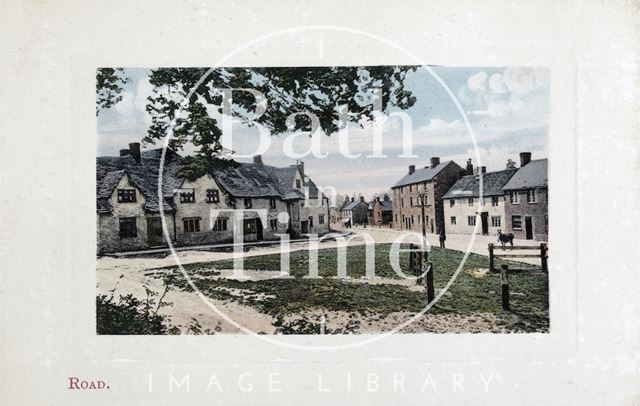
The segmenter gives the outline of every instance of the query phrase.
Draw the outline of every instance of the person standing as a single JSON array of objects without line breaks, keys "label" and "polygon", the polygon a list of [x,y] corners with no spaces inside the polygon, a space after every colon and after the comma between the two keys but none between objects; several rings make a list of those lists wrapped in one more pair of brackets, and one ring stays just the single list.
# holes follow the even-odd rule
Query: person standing
[{"label": "person standing", "polygon": [[446,236],[444,228],[440,230],[439,238],[440,248],[442,249],[446,248],[445,247]]}]

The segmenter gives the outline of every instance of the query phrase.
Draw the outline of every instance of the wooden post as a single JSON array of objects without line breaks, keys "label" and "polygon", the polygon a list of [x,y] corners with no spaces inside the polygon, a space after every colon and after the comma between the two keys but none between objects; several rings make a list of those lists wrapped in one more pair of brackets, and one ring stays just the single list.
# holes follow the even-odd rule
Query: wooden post
[{"label": "wooden post", "polygon": [[493,272],[494,270],[494,245],[495,244],[491,243],[488,245],[489,255],[489,264],[490,272]]},{"label": "wooden post", "polygon": [[540,246],[541,265],[543,273],[544,272],[548,272],[547,255],[547,247],[545,243],[541,243]]},{"label": "wooden post", "polygon": [[428,268],[426,276],[427,292],[428,303],[430,303],[435,299],[434,280],[434,269],[433,265],[430,261],[428,264]]},{"label": "wooden post", "polygon": [[501,267],[501,278],[502,290],[501,294],[502,304],[502,310],[510,310],[509,297],[508,271],[508,265],[504,264]]}]

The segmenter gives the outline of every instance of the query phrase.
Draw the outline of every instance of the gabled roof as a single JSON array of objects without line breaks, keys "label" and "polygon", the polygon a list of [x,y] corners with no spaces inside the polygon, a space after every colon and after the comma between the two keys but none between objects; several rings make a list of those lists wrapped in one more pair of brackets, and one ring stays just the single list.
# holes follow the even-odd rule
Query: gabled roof
[{"label": "gabled roof", "polygon": [[433,180],[441,171],[449,165],[452,164],[456,166],[461,170],[462,169],[455,162],[451,161],[446,161],[441,163],[434,167],[428,167],[417,169],[411,174],[407,174],[403,177],[394,185],[391,187],[393,188],[421,182],[425,182]]},{"label": "gabled roof", "polygon": [[384,200],[384,199],[379,202],[382,204],[382,212],[385,212],[392,211],[392,204],[391,200]]},{"label": "gabled roof", "polygon": [[[161,153],[161,148],[142,152],[140,163],[136,162],[132,156],[116,157],[98,157],[96,165],[97,207],[99,212],[110,212],[111,208],[109,203],[109,199],[122,177],[126,175],[133,184],[145,196],[145,209],[154,212],[159,211],[158,194],[157,190]],[[164,210],[173,211],[170,200],[173,195],[174,189],[178,188],[181,181],[177,176],[180,166],[180,156],[173,151],[167,150],[164,166],[163,186],[162,190]]]},{"label": "gabled roof", "polygon": [[348,202],[350,203],[344,207],[343,208],[342,210],[351,210],[358,206],[359,205],[368,205],[367,203],[359,200],[356,200],[352,202]]},{"label": "gabled roof", "polygon": [[[225,192],[235,197],[275,197],[285,199],[304,199],[304,192],[294,189],[294,179],[301,170],[297,165],[282,168],[252,163],[239,163],[234,161],[232,165],[226,165],[215,170],[210,174]],[[109,199],[122,177],[126,175],[145,197],[145,209],[151,211],[159,211],[157,187],[162,148],[141,152],[141,163],[136,162],[132,156],[114,157],[99,157],[96,164],[97,188],[97,204],[98,212],[108,213],[111,209]],[[182,166],[182,157],[171,150],[167,150],[164,166],[163,186],[162,190],[164,210],[171,211],[174,192],[181,187],[184,177],[179,173]],[[303,186],[308,187],[310,200],[318,197],[319,189],[313,181],[307,179]]]},{"label": "gabled roof", "polygon": [[548,174],[547,170],[548,164],[548,159],[541,159],[537,160],[532,160],[523,167],[519,168],[503,188],[503,190],[509,190],[535,188],[547,187],[548,181]]},{"label": "gabled roof", "polygon": [[[507,169],[502,171],[490,172],[483,174],[483,196],[488,196],[503,195],[503,187],[516,172],[516,169]],[[442,198],[479,197],[480,185],[480,175],[468,175],[459,179],[447,192]]]}]

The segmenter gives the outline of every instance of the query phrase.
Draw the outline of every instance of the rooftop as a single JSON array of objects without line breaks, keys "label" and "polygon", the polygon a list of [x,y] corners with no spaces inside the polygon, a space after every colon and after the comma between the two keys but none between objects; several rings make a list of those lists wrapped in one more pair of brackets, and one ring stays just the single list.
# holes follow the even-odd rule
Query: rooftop
[{"label": "rooftop", "polygon": [[524,189],[540,187],[547,187],[548,181],[548,174],[547,170],[548,164],[548,159],[540,159],[538,160],[532,160],[524,166],[518,169],[517,171],[506,184],[503,188],[503,190],[509,190]]}]

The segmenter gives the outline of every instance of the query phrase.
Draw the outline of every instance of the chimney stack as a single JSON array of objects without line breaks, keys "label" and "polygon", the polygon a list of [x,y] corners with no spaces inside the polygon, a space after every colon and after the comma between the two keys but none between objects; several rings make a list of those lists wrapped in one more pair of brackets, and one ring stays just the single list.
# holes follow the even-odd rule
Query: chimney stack
[{"label": "chimney stack", "polygon": [[520,155],[520,167],[523,167],[527,165],[531,160],[531,152],[522,152],[518,155]]},{"label": "chimney stack", "polygon": [[364,196],[360,196],[360,202],[364,202],[365,201]]},{"label": "chimney stack", "polygon": [[486,172],[486,166],[482,166],[480,167],[476,167],[474,171],[474,175],[479,175],[480,173],[485,174]]},{"label": "chimney stack", "polygon": [[471,158],[470,157],[467,161],[466,168],[466,174],[468,175],[472,175],[474,174],[474,170]]},{"label": "chimney stack", "polygon": [[255,155],[253,158],[253,163],[261,166],[263,165],[263,161],[262,160],[261,155]]},{"label": "chimney stack", "polygon": [[130,150],[128,149],[120,149],[119,154],[120,157],[129,156],[130,154]]},{"label": "chimney stack", "polygon": [[409,165],[408,170],[408,174],[410,175],[414,173],[415,171],[415,165]]},{"label": "chimney stack", "polygon": [[130,143],[129,146],[130,153],[131,155],[137,163],[140,163],[141,159],[140,147],[140,143]]},{"label": "chimney stack", "polygon": [[430,161],[431,163],[431,168],[435,168],[436,166],[440,164],[440,158],[438,157],[432,157]]},{"label": "chimney stack", "polygon": [[353,197],[351,197],[351,202],[354,202],[355,198]]}]

